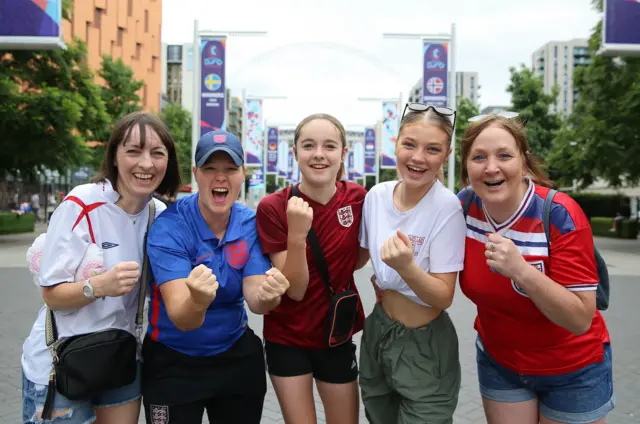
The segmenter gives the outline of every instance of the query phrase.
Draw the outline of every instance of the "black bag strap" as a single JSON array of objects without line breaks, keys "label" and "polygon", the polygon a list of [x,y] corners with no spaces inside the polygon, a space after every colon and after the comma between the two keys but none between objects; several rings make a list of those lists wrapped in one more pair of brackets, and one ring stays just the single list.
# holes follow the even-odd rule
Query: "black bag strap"
[{"label": "black bag strap", "polygon": [[550,215],[552,203],[554,197],[557,192],[558,191],[554,189],[550,189],[544,201],[543,210],[543,225],[548,247],[551,245],[550,234]]},{"label": "black bag strap", "polygon": [[[331,295],[335,294],[330,282],[330,277],[328,265],[326,262],[323,251],[313,227],[311,227],[307,237],[314,257],[317,263],[321,276]],[[299,190],[297,185],[292,185],[291,192],[289,198],[293,196],[301,197]]]},{"label": "black bag strap", "polygon": [[[135,320],[136,324],[136,330],[141,329],[143,325],[146,290],[149,278],[149,260],[146,251],[146,241],[149,230],[155,218],[156,212],[155,201],[152,199],[149,203],[149,217],[147,227],[144,238],[143,247],[143,263],[140,281],[138,307]],[[47,308],[45,323],[45,335],[46,345],[50,346],[58,340],[57,326],[53,312],[50,308]],[[138,339],[141,334],[137,334]]]}]

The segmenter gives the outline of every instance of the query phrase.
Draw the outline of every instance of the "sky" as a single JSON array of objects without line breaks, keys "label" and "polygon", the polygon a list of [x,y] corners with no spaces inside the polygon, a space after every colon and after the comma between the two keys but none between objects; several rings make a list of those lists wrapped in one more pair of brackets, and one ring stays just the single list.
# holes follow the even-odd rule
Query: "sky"
[{"label": "sky", "polygon": [[453,48],[457,70],[479,72],[480,106],[509,105],[510,97],[506,90],[509,83],[509,66],[531,65],[531,54],[547,42],[589,37],[600,16],[591,6],[591,0],[386,0],[247,0],[222,2],[207,0],[163,0],[162,41],[169,44],[192,43],[194,22],[197,18],[201,30],[218,31],[266,31],[268,35],[260,37],[234,36],[227,39],[227,84],[233,95],[264,96],[264,114],[267,124],[293,126],[308,114],[319,112],[332,113],[348,127],[374,124],[381,115],[380,99],[402,98],[404,104],[411,88],[421,76],[421,39],[391,39],[383,37],[383,33],[437,34],[450,32],[454,23],[456,36]]}]

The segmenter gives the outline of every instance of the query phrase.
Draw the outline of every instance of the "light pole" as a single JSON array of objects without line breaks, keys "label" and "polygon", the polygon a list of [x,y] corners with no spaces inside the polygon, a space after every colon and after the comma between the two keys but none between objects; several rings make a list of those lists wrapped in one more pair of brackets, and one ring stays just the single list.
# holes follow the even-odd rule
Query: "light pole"
[{"label": "light pole", "polygon": [[[261,95],[259,96],[246,94],[246,89],[242,89],[243,104],[242,117],[242,142],[243,148],[246,152],[247,142],[247,105],[246,107],[247,100],[285,100],[289,98],[287,96],[267,95]],[[263,137],[262,144],[262,165],[264,184],[264,190],[262,194],[266,194],[266,153],[267,139],[264,130],[266,127],[266,121],[264,121],[265,125],[262,136]],[[241,197],[247,204],[246,197],[246,184],[243,184],[241,191]],[[263,111],[261,115],[265,115]]]},{"label": "light pole", "polygon": [[[456,36],[455,23],[451,23],[451,32],[448,34],[444,33],[432,34],[408,33],[383,33],[383,38],[390,39],[395,39],[414,40],[418,39],[423,41],[423,46],[425,40],[434,41],[449,42],[449,47],[448,56],[449,60],[448,91],[448,105],[451,109],[456,110],[456,63],[455,59],[456,47]],[[455,153],[456,149],[455,144],[455,126],[452,135],[451,144],[452,154],[449,156],[448,163],[447,187],[454,192],[455,164]]]},{"label": "light pole", "polygon": [[[381,168],[382,161],[380,160],[381,156],[381,132],[380,128],[376,128],[376,167],[375,184],[379,184],[379,179]],[[400,120],[400,111],[402,107],[402,91],[397,98],[388,98],[366,97],[359,97],[357,101],[385,103],[386,102],[398,102],[398,120]]]},{"label": "light pole", "polygon": [[[201,86],[202,82],[201,67],[201,41],[203,37],[261,37],[269,35],[267,31],[218,31],[200,30],[198,20],[194,20],[193,49],[193,53],[192,57],[193,63],[193,88],[192,127],[192,148],[191,155],[192,167],[195,166],[195,152],[198,141],[200,137],[200,129],[201,111],[200,107],[201,101]],[[192,172],[191,181],[192,192],[197,191],[197,184]],[[225,116],[226,114],[226,92],[225,94]],[[225,79],[225,89],[226,87],[226,75],[222,77]]]}]

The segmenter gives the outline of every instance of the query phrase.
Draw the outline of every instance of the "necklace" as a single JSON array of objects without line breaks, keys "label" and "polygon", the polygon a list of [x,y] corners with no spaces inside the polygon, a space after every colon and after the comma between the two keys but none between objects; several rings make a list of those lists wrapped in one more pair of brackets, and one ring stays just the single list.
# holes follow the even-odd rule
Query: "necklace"
[{"label": "necklace", "polygon": [[127,212],[127,215],[133,223],[135,225],[138,219],[142,214],[145,210],[144,208],[142,211],[136,214],[128,214]]}]

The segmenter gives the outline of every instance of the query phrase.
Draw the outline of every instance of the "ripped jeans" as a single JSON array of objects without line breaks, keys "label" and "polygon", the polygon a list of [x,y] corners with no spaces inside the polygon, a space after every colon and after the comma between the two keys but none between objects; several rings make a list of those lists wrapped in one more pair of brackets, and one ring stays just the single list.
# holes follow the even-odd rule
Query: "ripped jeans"
[{"label": "ripped jeans", "polygon": [[22,373],[23,424],[89,424],[96,420],[94,408],[116,406],[134,401],[141,397],[141,368],[139,362],[136,380],[130,385],[106,392],[95,398],[84,401],[71,401],[59,393],[55,393],[52,420],[42,420],[40,416],[47,394],[48,387],[43,385],[33,383]]}]

